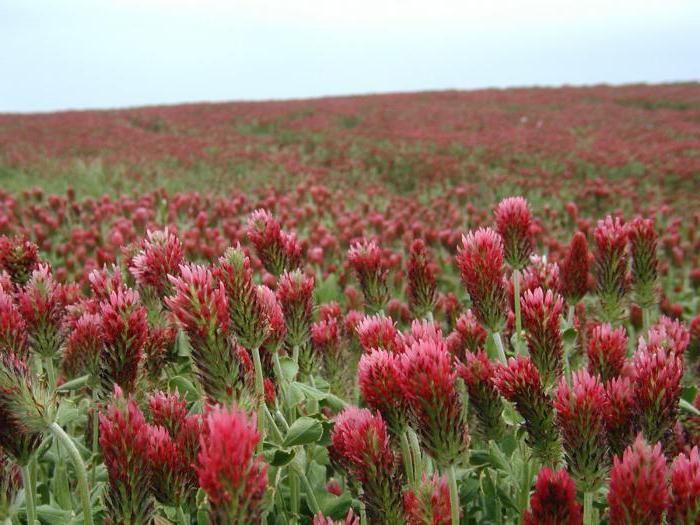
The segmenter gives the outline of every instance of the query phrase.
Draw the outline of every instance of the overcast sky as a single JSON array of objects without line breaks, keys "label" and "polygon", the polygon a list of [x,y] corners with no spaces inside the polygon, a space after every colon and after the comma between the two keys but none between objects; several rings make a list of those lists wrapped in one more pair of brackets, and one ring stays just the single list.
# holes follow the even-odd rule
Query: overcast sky
[{"label": "overcast sky", "polygon": [[326,95],[415,90],[546,85],[677,81],[700,79],[700,0],[426,0],[112,0],[0,0],[0,111],[40,111],[73,108],[98,108],[203,101],[314,97]]}]

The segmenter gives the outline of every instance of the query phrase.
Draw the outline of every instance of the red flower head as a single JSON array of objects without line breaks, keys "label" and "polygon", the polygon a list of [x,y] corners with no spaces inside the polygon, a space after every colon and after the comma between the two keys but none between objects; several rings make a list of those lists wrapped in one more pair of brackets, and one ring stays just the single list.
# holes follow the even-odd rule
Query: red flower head
[{"label": "red flower head", "polygon": [[38,268],[40,260],[37,246],[25,238],[19,237],[9,238],[4,235],[0,237],[0,267],[10,275],[12,281],[15,285],[22,286],[27,282],[32,272]]},{"label": "red flower head", "polygon": [[7,520],[11,520],[16,508],[17,503],[17,497],[22,486],[21,470],[4,452],[0,450],[0,519]]},{"label": "red flower head", "polygon": [[289,349],[298,346],[301,352],[300,357],[300,370],[306,375],[310,374],[313,363],[313,352],[309,343],[312,320],[313,302],[313,293],[315,286],[315,278],[304,273],[299,269],[292,272],[285,272],[280,278],[277,291],[277,297],[283,311],[287,329],[286,344]]},{"label": "red flower head", "polygon": [[273,351],[282,343],[286,335],[286,327],[284,315],[281,307],[274,292],[266,286],[262,285],[257,285],[256,290],[257,298],[262,310],[263,315],[267,322],[268,328],[268,335],[262,346]]},{"label": "red flower head", "polygon": [[431,480],[424,477],[418,489],[405,491],[403,498],[407,525],[451,525],[451,506],[448,482],[446,478],[434,474]]},{"label": "red flower head", "polygon": [[452,355],[448,352],[445,343],[429,339],[425,339],[415,343],[400,356],[403,394],[409,409],[409,417],[427,452],[442,466],[448,466],[454,463],[462,454],[466,448],[469,440],[460,398],[455,386],[456,373],[454,372]]},{"label": "red flower head", "polygon": [[14,302],[12,296],[4,291],[0,291],[0,353],[13,353],[22,359],[27,357],[29,349],[27,343],[27,329],[26,324]]},{"label": "red flower head", "polygon": [[331,319],[334,319],[340,323],[341,323],[343,319],[343,315],[342,310],[339,304],[334,301],[330,301],[330,302],[319,305],[319,320],[323,321],[327,321]]},{"label": "red flower head", "polygon": [[576,502],[576,488],[566,470],[553,471],[545,466],[538,474],[534,492],[530,500],[530,510],[526,511],[524,517],[524,525],[583,525],[581,506]]},{"label": "red flower head", "polygon": [[416,239],[412,243],[410,247],[407,272],[408,274],[408,281],[407,294],[409,307],[411,311],[416,318],[420,318],[432,312],[436,299],[436,293],[437,285],[435,275],[435,267],[427,250],[424,241],[420,239]]},{"label": "red flower head", "polygon": [[[520,289],[521,293],[538,288],[542,288],[545,292],[551,290],[557,293],[561,288],[559,280],[559,266],[553,263],[547,262],[546,258],[533,254],[530,258],[530,264],[520,271]],[[511,279],[508,284],[509,304],[514,306],[514,286]]]},{"label": "red flower head", "polygon": [[94,380],[99,376],[101,365],[101,357],[104,341],[101,315],[86,313],[80,316],[69,333],[64,345],[62,366],[64,371],[70,377],[75,377],[88,373]]},{"label": "red flower head", "polygon": [[401,365],[399,355],[385,350],[375,350],[370,353],[363,354],[358,365],[358,382],[361,394],[368,407],[379,412],[387,423],[392,434],[398,437],[405,430],[407,423],[406,403],[403,396],[402,385]]},{"label": "red flower head", "polygon": [[428,340],[440,344],[445,342],[442,333],[439,323],[427,320],[415,320],[411,322],[410,330],[401,334],[400,337],[404,348],[407,348],[416,343]]},{"label": "red flower head", "polygon": [[501,201],[495,209],[496,228],[503,240],[505,259],[514,269],[521,269],[527,265],[534,243],[531,230],[532,226],[532,218],[528,203],[523,197],[509,197]]},{"label": "red flower head", "polygon": [[200,487],[206,492],[210,505],[210,518],[214,524],[221,525],[237,523],[259,523],[263,512],[263,500],[267,484],[267,466],[254,454],[260,437],[256,429],[255,420],[243,411],[216,406],[207,417],[208,433],[201,438],[201,448],[198,458],[198,471]]},{"label": "red flower head", "polygon": [[363,240],[352,245],[348,252],[348,260],[357,277],[364,296],[366,308],[375,312],[382,310],[388,299],[387,279],[388,269],[383,259],[379,246],[373,241]]},{"label": "red flower head", "polygon": [[551,400],[544,390],[538,370],[529,357],[519,356],[508,360],[508,366],[500,365],[496,370],[494,381],[501,394],[508,400],[515,404],[516,409],[525,420],[525,427],[528,433],[526,441],[538,458],[546,464],[553,465],[559,461],[560,451],[559,434],[554,422],[554,412]]},{"label": "red flower head", "polygon": [[121,271],[116,265],[109,267],[105,266],[104,268],[92,270],[88,277],[92,291],[98,300],[103,300],[108,299],[111,293],[124,289]]},{"label": "red flower head", "polygon": [[178,274],[179,267],[183,260],[183,247],[178,237],[166,228],[165,230],[149,231],[141,246],[141,250],[132,258],[130,270],[139,286],[153,289],[159,297],[163,297],[171,292],[171,284],[167,276]]},{"label": "red flower head", "polygon": [[244,373],[236,346],[227,337],[229,322],[226,294],[222,282],[215,285],[212,273],[205,267],[197,265],[183,265],[180,269],[180,277],[171,277],[175,295],[166,298],[166,303],[178,320],[190,341],[196,373],[205,391],[210,398],[218,402],[227,402],[232,400],[243,401],[242,396],[246,395]]},{"label": "red flower head", "polygon": [[330,518],[327,518],[320,513],[315,516],[313,520],[312,525],[360,525],[360,520],[359,516],[355,515],[352,508],[348,512],[345,519],[340,521],[335,521]]},{"label": "red flower head", "polygon": [[629,225],[629,237],[631,252],[632,285],[635,297],[635,302],[643,308],[650,308],[657,303],[656,291],[658,274],[657,245],[657,234],[655,230],[653,220],[636,217]]},{"label": "red flower head", "polygon": [[175,354],[175,350],[178,334],[177,327],[171,324],[171,319],[167,319],[167,326],[152,326],[149,330],[144,348],[145,362],[145,367],[149,377],[157,381],[160,377],[165,365],[176,358]]},{"label": "red flower head", "polygon": [[605,385],[605,393],[607,401],[605,405],[605,421],[609,445],[612,455],[620,455],[632,442],[637,432],[637,410],[635,389],[630,379],[626,377],[619,377],[609,380]]},{"label": "red flower head", "polygon": [[148,403],[153,423],[156,426],[165,428],[169,433],[172,438],[176,437],[187,416],[187,409],[185,400],[181,398],[177,392],[172,394],[159,391],[151,393],[148,397]]},{"label": "red flower head", "polygon": [[560,264],[560,292],[567,302],[571,305],[578,303],[585,295],[588,290],[589,260],[588,243],[585,235],[580,231],[575,233],[572,239],[566,256]]},{"label": "red flower head", "polygon": [[331,446],[329,450],[332,461],[345,471],[351,479],[362,487],[361,497],[366,505],[368,516],[372,521],[376,520],[389,523],[399,523],[402,515],[400,497],[401,482],[399,461],[391,447],[389,435],[384,421],[381,416],[372,414],[369,410],[350,406],[338,415],[335,420],[335,425],[331,435]]},{"label": "red flower head", "polygon": [[258,348],[264,343],[268,336],[269,327],[263,304],[252,281],[252,272],[249,259],[239,246],[228,248],[218,262],[218,266],[214,270],[214,276],[223,283],[228,301],[228,312],[226,316],[230,315],[231,327],[241,345],[248,349]]},{"label": "red flower head", "polygon": [[451,353],[461,359],[468,353],[476,353],[483,349],[486,342],[487,334],[486,330],[481,326],[471,310],[467,310],[467,312],[459,317],[456,322],[455,329],[447,338],[446,342]]},{"label": "red flower head", "polygon": [[472,301],[472,307],[478,319],[493,332],[500,332],[504,326],[507,311],[506,294],[503,271],[503,243],[499,235],[493,230],[489,228],[481,228],[462,237],[462,247],[456,258],[461,274],[464,283]]},{"label": "red flower head", "polygon": [[147,429],[149,441],[147,457],[151,480],[150,485],[155,498],[162,504],[175,507],[185,504],[191,498],[197,486],[192,480],[190,473],[191,469],[183,452],[173,439],[167,429],[161,426],[151,426]]},{"label": "red flower head", "polygon": [[639,348],[649,348],[653,353],[660,348],[664,348],[668,353],[682,357],[690,342],[690,332],[679,320],[672,320],[666,316],[662,316],[656,325],[652,326],[645,337],[640,337],[639,344]]},{"label": "red flower head", "polygon": [[605,416],[607,400],[603,386],[596,377],[592,376],[584,369],[574,373],[571,388],[563,377],[555,393],[554,407],[557,412],[556,419],[562,435],[567,466],[581,491],[588,492],[595,491],[602,483],[607,473],[607,460]]},{"label": "red flower head", "polygon": [[301,263],[301,247],[294,235],[283,232],[278,221],[267,210],[259,209],[252,213],[248,221],[248,237],[255,247],[258,257],[269,272],[278,277],[286,270],[292,270],[299,267]]},{"label": "red flower head", "polygon": [[681,380],[683,373],[683,362],[681,356],[669,353],[663,348],[654,351],[641,345],[633,357],[633,365],[632,380],[635,390],[636,403],[641,419],[641,427],[645,437],[651,442],[659,441],[671,428],[676,421],[681,391]]},{"label": "red flower head", "polygon": [[667,517],[667,523],[674,525],[698,524],[700,520],[700,455],[697,447],[693,447],[689,454],[681,454],[676,457],[671,468],[671,502]]},{"label": "red flower head", "polygon": [[150,469],[143,467],[148,464],[149,450],[149,435],[148,426],[143,414],[133,399],[124,397],[120,388],[115,385],[113,402],[107,406],[106,412],[100,414],[100,442],[109,479],[109,488],[105,500],[109,523],[126,523],[143,524],[150,523],[154,510],[154,504],[150,493],[151,474]]},{"label": "red flower head", "polygon": [[521,304],[522,318],[529,352],[533,362],[537,367],[544,384],[551,385],[561,374],[562,367],[563,347],[560,320],[564,300],[555,292],[549,290],[545,293],[540,287],[532,291],[526,291],[520,300]]},{"label": "red flower head", "polygon": [[622,372],[625,362],[628,344],[628,339],[626,333],[625,328],[621,326],[614,330],[609,323],[596,325],[590,332],[587,349],[588,363],[588,369],[591,374],[600,376],[603,381],[606,381],[618,377]]},{"label": "red flower head", "polygon": [[617,320],[620,316],[623,301],[628,291],[627,276],[628,256],[627,251],[628,229],[619,218],[614,219],[608,215],[605,220],[600,220],[593,233],[596,245],[595,258],[595,271],[598,295],[600,300],[603,314],[607,320]]},{"label": "red flower head", "polygon": [[103,345],[101,375],[102,386],[105,391],[110,391],[116,383],[128,393],[134,392],[143,354],[144,347],[148,330],[146,309],[140,304],[140,298],[138,292],[128,289],[112,292],[107,300],[100,303],[100,314],[102,321]]},{"label": "red flower head", "polygon": [[496,441],[501,437],[504,430],[502,417],[503,403],[498,390],[494,383],[495,367],[488,358],[485,350],[481,350],[477,353],[465,353],[465,363],[457,366],[457,375],[463,379],[469,395],[469,406],[475,415],[477,423],[477,432],[486,440],[492,439]]},{"label": "red flower head", "polygon": [[365,352],[369,353],[377,349],[385,350],[389,352],[398,353],[403,352],[404,348],[400,335],[394,323],[391,319],[380,314],[370,316],[366,316],[356,325],[356,331],[360,344]]},{"label": "red flower head", "polygon": [[626,449],[622,458],[615,457],[610,476],[610,483],[608,497],[610,525],[657,525],[663,522],[663,515],[669,501],[669,497],[666,479],[667,471],[665,459],[659,443],[652,447],[646,443],[639,435],[634,444]]}]

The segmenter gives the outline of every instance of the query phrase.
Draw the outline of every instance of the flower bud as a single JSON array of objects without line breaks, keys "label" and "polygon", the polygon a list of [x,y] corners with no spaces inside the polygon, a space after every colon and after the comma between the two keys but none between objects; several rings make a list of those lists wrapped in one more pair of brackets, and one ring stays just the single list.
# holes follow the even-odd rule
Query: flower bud
[{"label": "flower bud", "polygon": [[531,230],[532,224],[532,218],[528,203],[523,197],[509,197],[501,201],[495,209],[495,215],[497,231],[503,240],[505,259],[512,268],[518,270],[523,268],[527,265],[534,243]]}]

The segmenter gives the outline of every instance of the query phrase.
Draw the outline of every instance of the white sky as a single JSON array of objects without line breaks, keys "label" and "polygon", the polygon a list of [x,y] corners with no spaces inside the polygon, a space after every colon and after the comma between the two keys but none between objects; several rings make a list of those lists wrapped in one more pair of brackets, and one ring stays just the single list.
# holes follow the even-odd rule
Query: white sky
[{"label": "white sky", "polygon": [[72,108],[114,107],[194,101],[313,97],[324,95],[435,89],[607,83],[652,82],[700,79],[700,0],[350,0],[0,0],[0,111],[39,111]]}]

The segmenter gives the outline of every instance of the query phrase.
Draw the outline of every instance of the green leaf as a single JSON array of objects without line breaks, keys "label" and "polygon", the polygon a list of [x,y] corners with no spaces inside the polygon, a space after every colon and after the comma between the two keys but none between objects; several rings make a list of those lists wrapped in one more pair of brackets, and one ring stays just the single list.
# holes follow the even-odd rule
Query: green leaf
[{"label": "green leaf", "polygon": [[295,457],[295,450],[286,450],[278,448],[272,448],[264,451],[266,462],[272,466],[279,467],[286,465]]},{"label": "green leaf", "polygon": [[169,382],[169,387],[172,389],[176,387],[178,391],[186,396],[188,400],[196,400],[200,398],[200,393],[196,386],[188,379],[182,376],[176,376],[171,378]]},{"label": "green leaf", "polygon": [[291,382],[295,379],[298,372],[298,365],[292,358],[284,356],[280,358],[280,365],[284,376],[287,382]]},{"label": "green leaf", "polygon": [[297,386],[297,383],[293,383],[287,386],[286,393],[286,400],[287,406],[292,407],[296,406],[303,401],[305,397],[303,391]]},{"label": "green leaf", "polygon": [[318,420],[308,417],[301,417],[292,424],[288,431],[284,441],[283,446],[288,447],[313,443],[319,440],[323,433],[323,426]]},{"label": "green leaf", "polygon": [[180,357],[188,357],[191,353],[191,347],[188,339],[186,334],[180,329],[177,334],[176,341],[175,345],[176,355]]},{"label": "green leaf", "polygon": [[38,518],[39,518],[44,522],[57,525],[63,525],[69,521],[73,513],[72,511],[67,511],[51,505],[41,505],[36,508]]},{"label": "green leaf", "polygon": [[301,390],[307,399],[318,401],[325,400],[329,395],[316,388],[299,382],[295,382],[291,384],[294,385]]},{"label": "green leaf", "polygon": [[494,360],[498,360],[498,350],[494,339],[492,334],[490,332],[486,340],[486,352],[490,359]]},{"label": "green leaf", "polygon": [[325,491],[320,493],[316,494],[318,502],[324,516],[337,520],[342,520],[345,518],[352,503],[352,498],[348,492],[344,492],[340,496],[336,496]]},{"label": "green leaf", "polygon": [[577,330],[573,328],[568,328],[563,332],[562,337],[563,335],[563,340],[565,343],[570,345],[574,343],[578,334]]},{"label": "green leaf", "polygon": [[74,391],[86,386],[89,380],[90,375],[85,375],[64,383],[55,389],[60,392]]},{"label": "green leaf", "polygon": [[698,410],[695,406],[684,399],[680,399],[680,408],[696,416],[700,416],[700,410]]}]

